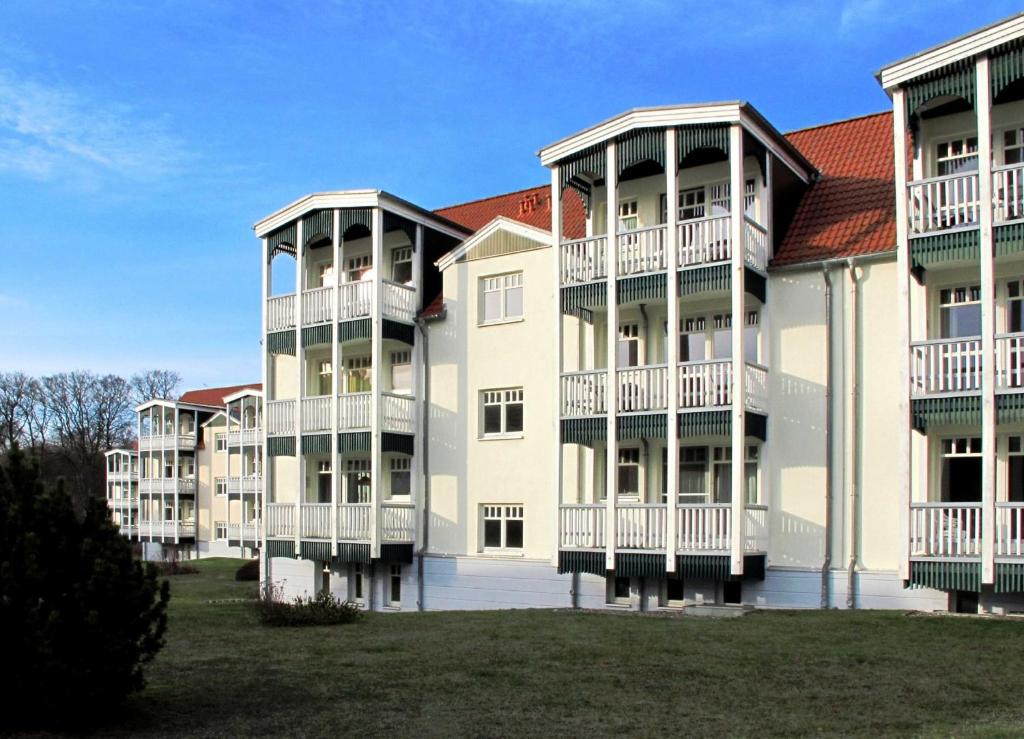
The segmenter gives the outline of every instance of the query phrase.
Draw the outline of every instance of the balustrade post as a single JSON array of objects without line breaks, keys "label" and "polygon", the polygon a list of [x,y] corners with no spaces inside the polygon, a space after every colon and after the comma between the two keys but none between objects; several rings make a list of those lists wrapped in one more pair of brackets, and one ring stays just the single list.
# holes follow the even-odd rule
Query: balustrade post
[{"label": "balustrade post", "polygon": [[617,411],[618,406],[617,359],[618,317],[617,294],[618,254],[617,237],[618,224],[617,183],[618,178],[616,141],[607,142],[606,151],[606,283],[607,324],[606,329],[606,461],[605,483],[606,493],[606,569],[615,570],[615,549],[617,538]]},{"label": "balustrade post", "polygon": [[730,199],[732,255],[731,262],[731,321],[731,380],[732,384],[731,403],[731,493],[732,498],[731,575],[742,575],[744,562],[743,529],[745,498],[745,383],[743,338],[745,305],[744,189],[745,185],[744,168],[743,130],[741,124],[733,123],[730,127],[729,161],[730,165]]},{"label": "balustrade post", "polygon": [[666,298],[667,302],[666,370],[665,387],[667,393],[666,456],[666,486],[665,525],[666,573],[674,574],[676,562],[676,514],[679,479],[679,421],[678,410],[679,402],[678,381],[680,321],[679,317],[677,224],[678,218],[678,135],[676,129],[669,127],[665,131],[666,215],[665,247],[667,252]]},{"label": "balustrade post", "polygon": [[555,308],[556,322],[553,338],[554,342],[555,382],[554,399],[556,411],[554,421],[554,481],[553,510],[556,523],[554,535],[555,539],[551,559],[552,565],[557,567],[562,534],[563,520],[560,513],[563,491],[563,447],[561,418],[565,394],[562,376],[564,369],[563,345],[564,319],[560,308],[563,282],[562,221],[560,165],[556,163],[551,167],[550,176],[551,233],[555,278],[556,304]]},{"label": "balustrade post", "polygon": [[996,459],[996,419],[994,375],[995,292],[993,230],[991,113],[989,58],[981,54],[976,61],[976,109],[977,113],[978,169],[980,225],[980,269],[982,324],[981,352],[982,394],[982,511],[981,521],[982,541],[982,584],[994,584],[994,554]]},{"label": "balustrade post", "polygon": [[908,227],[907,152],[908,127],[906,115],[905,90],[898,86],[892,93],[893,100],[896,213],[897,272],[897,345],[904,354],[899,360],[897,449],[895,476],[898,495],[898,531],[901,538],[898,562],[900,579],[907,580],[910,575],[910,525],[912,429],[910,410],[911,353],[910,348],[910,282],[911,278]]}]

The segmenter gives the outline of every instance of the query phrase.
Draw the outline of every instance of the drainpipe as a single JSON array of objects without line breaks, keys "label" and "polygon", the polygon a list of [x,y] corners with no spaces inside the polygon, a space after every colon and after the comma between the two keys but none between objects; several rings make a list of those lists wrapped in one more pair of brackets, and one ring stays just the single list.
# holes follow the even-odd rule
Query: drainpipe
[{"label": "drainpipe", "polygon": [[571,590],[570,590],[572,609],[579,609],[579,600],[580,574],[577,572],[573,572],[571,576]]},{"label": "drainpipe", "polygon": [[417,559],[417,602],[419,611],[425,611],[424,580],[424,558],[429,546],[429,528],[431,493],[431,479],[429,461],[429,426],[431,395],[430,390],[430,370],[428,334],[426,328],[427,320],[442,320],[446,315],[446,311],[443,307],[441,312],[429,319],[417,318],[416,323],[422,339],[422,360],[424,379],[422,426],[422,446],[423,494],[422,531]]},{"label": "drainpipe", "polygon": [[830,574],[832,550],[831,538],[832,534],[831,511],[832,504],[833,450],[833,433],[832,382],[833,366],[832,343],[832,282],[828,266],[822,265],[822,275],[824,283],[825,339],[826,372],[825,389],[825,447],[826,445],[824,520],[824,555],[821,570],[821,595],[820,608],[828,609],[830,601]]},{"label": "drainpipe", "polygon": [[857,339],[859,282],[859,276],[853,260],[849,258],[847,265],[850,277],[849,300],[849,331],[848,344],[850,348],[849,356],[850,378],[849,400],[850,408],[849,439],[847,443],[849,472],[848,509],[847,513],[849,524],[849,544],[850,550],[847,571],[847,608],[851,609],[855,608],[855,574],[858,556],[858,527],[857,516],[859,441],[859,384]]}]

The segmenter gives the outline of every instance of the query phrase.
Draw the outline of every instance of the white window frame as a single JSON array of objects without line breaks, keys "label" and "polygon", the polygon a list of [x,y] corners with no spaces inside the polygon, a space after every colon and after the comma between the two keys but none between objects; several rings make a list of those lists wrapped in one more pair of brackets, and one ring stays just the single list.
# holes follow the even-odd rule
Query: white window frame
[{"label": "white window frame", "polygon": [[[391,352],[390,356],[391,362],[391,391],[397,394],[410,395],[413,393],[412,361],[411,363],[412,356],[409,350]],[[396,367],[408,367],[408,387],[397,387],[395,381],[395,373]]]},{"label": "white window frame", "polygon": [[[391,457],[389,464],[389,492],[391,499],[396,500],[406,501],[411,499],[412,489],[412,484],[411,459],[407,457]],[[396,473],[408,475],[409,480],[407,493],[394,493],[394,477]]]},{"label": "white window frame", "polygon": [[[522,271],[517,271],[500,274],[480,277],[478,284],[480,292],[478,325],[484,326],[521,321],[525,319],[525,286],[524,275]],[[508,295],[511,290],[520,290],[520,297],[521,309],[518,314],[510,313],[508,309]],[[498,316],[487,318],[487,296],[491,294],[498,294]]]},{"label": "white window frame", "polygon": [[[619,199],[617,211],[617,216],[618,232],[633,231],[641,228],[639,216],[639,199],[635,197],[624,197]],[[627,225],[628,222],[632,222],[632,225]]]},{"label": "white window frame", "polygon": [[226,477],[217,477],[215,480],[215,493],[216,497],[225,497],[228,493],[228,483]]},{"label": "white window frame", "polygon": [[366,279],[366,274],[373,269],[372,260],[372,256],[369,252],[365,254],[347,257],[346,264],[346,269],[345,273],[347,282],[358,282]]},{"label": "white window frame", "polygon": [[937,298],[934,302],[936,312],[936,320],[935,329],[937,338],[973,338],[968,336],[958,337],[946,337],[942,335],[949,332],[943,329],[944,314],[947,309],[976,305],[981,306],[980,284],[971,284],[962,284],[941,286],[936,289]]},{"label": "white window frame", "polygon": [[[523,504],[503,504],[490,503],[480,505],[480,551],[487,553],[508,553],[521,554],[525,548],[525,521],[524,512],[525,508]],[[488,521],[499,521],[500,546],[488,546],[486,542],[486,525]],[[521,546],[509,546],[508,523],[514,521],[520,522],[521,530],[520,534],[521,540]]]},{"label": "white window frame", "polygon": [[[973,171],[977,171],[980,154],[977,133],[964,133],[938,139],[934,141],[932,148],[936,176],[959,174],[966,174]],[[975,164],[974,169],[960,169],[953,167],[951,171],[943,172],[944,166],[967,162],[973,159]],[[957,145],[960,149],[960,153],[956,154],[950,153]],[[946,153],[941,155],[940,151],[945,145]],[[971,151],[971,143],[972,139],[975,147]]]},{"label": "white window frame", "polygon": [[362,605],[366,603],[367,589],[367,584],[366,573],[362,563],[352,563],[349,574],[349,600],[358,604]]},{"label": "white window frame", "polygon": [[[481,390],[480,395],[480,438],[484,439],[503,438],[523,438],[525,426],[525,404],[523,387]],[[501,426],[499,431],[487,432],[486,427],[486,409],[490,406],[499,406]],[[516,430],[508,430],[508,406],[517,404],[521,406],[523,428]]]},{"label": "white window frame", "polygon": [[[615,488],[617,500],[625,502],[635,501],[642,502],[644,498],[645,478],[643,466],[641,462],[641,451],[639,446],[620,446],[617,453]],[[624,467],[636,468],[637,489],[635,493],[620,493],[619,488],[619,483],[621,472]]]},{"label": "white window frame", "polygon": [[215,434],[215,452],[226,452],[228,448],[227,439],[227,432],[219,432]]},{"label": "white window frame", "polygon": [[317,281],[317,287],[329,287],[333,285],[334,269],[333,261],[329,259],[315,262],[315,273]]},{"label": "white window frame", "polygon": [[227,523],[223,521],[216,521],[214,525],[215,536],[215,540],[220,541],[226,541],[228,538],[228,530]]},{"label": "white window frame", "polygon": [[[609,605],[623,607],[630,606],[632,602],[633,590],[633,583],[632,578],[628,577],[618,576],[611,574],[606,577],[606,604]],[[627,584],[627,595],[622,596],[616,595],[616,585],[619,580],[625,580]]]},{"label": "white window frame", "polygon": [[[763,498],[762,480],[761,447],[757,444],[746,444],[745,448],[743,489],[748,495],[745,505],[760,505]],[[716,494],[715,475],[717,466],[722,465],[731,467],[732,459],[732,447],[728,445],[717,445],[710,448],[709,461],[709,477],[707,490],[710,501],[718,503],[714,499]],[[746,467],[754,464],[754,481],[753,500],[749,500]]]},{"label": "white window frame", "polygon": [[[414,277],[412,273],[413,255],[413,249],[410,245],[403,247],[394,247],[391,251],[392,258],[391,277],[392,281],[401,284],[412,284]],[[395,273],[399,264],[409,264],[409,279],[405,281],[400,280]]]},{"label": "white window frame", "polygon": [[[348,357],[345,361],[345,373],[341,390],[342,394],[368,392],[372,391],[372,357],[368,355],[354,357]],[[369,386],[368,388],[359,390],[349,390],[350,384],[353,377],[365,379]]]},{"label": "white window frame", "polygon": [[[370,497],[368,493],[366,500],[358,500],[358,490],[354,491],[349,489],[350,478],[354,475],[357,476],[364,472],[368,477],[372,471],[372,467],[371,460],[367,458],[346,460],[344,482],[345,488],[343,497],[346,502],[351,504],[370,503]],[[353,495],[357,495],[356,500],[349,500]]]},{"label": "white window frame", "polygon": [[[636,367],[642,366],[642,342],[638,323],[631,321],[625,321],[620,323],[618,328],[616,352],[617,367],[621,368]],[[636,364],[626,364],[621,362],[621,353],[625,348],[628,356],[628,346],[633,343],[636,348]]]},{"label": "white window frame", "polygon": [[[387,592],[387,606],[393,609],[399,609],[401,606],[402,584],[402,568],[400,564],[392,564],[389,568],[389,576],[386,584]],[[394,597],[394,590],[396,582],[398,587],[398,599]]]}]

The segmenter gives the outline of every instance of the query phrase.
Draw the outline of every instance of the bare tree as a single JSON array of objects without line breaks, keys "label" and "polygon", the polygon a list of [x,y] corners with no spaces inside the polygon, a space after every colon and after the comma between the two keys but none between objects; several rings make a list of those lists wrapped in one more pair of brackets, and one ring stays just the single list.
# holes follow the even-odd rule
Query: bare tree
[{"label": "bare tree", "polygon": [[180,374],[172,370],[150,369],[133,376],[130,381],[133,404],[138,405],[155,398],[162,399],[173,399],[182,381]]},{"label": "bare tree", "polygon": [[24,444],[25,419],[24,414],[24,398],[28,394],[31,378],[20,372],[0,373],[0,451],[7,451],[15,443]]}]

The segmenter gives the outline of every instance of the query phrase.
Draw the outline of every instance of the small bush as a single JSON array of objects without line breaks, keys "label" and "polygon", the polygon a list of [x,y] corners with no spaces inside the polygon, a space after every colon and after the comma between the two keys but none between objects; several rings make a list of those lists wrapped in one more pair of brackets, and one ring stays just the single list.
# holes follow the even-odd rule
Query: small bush
[{"label": "small bush", "polygon": [[266,585],[256,603],[257,614],[261,623],[267,626],[304,626],[348,624],[359,620],[363,614],[355,603],[339,600],[331,593],[321,592],[312,597],[296,597],[292,602],[286,602],[280,599],[280,589],[272,585]]},{"label": "small bush", "polygon": [[258,581],[260,573],[260,563],[258,559],[253,559],[246,562],[236,571],[235,578],[236,581]]},{"label": "small bush", "polygon": [[157,570],[162,576],[185,575],[196,574],[200,571],[196,566],[189,564],[183,564],[176,557],[172,559],[156,563]]}]

